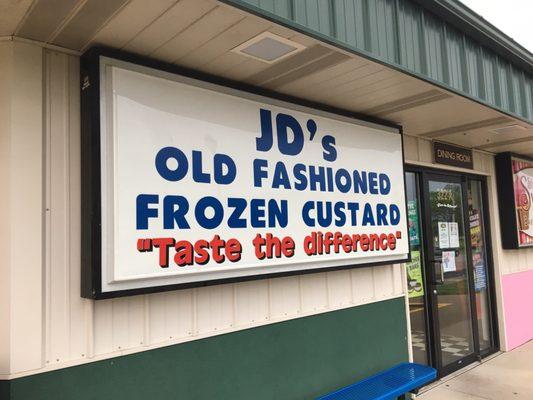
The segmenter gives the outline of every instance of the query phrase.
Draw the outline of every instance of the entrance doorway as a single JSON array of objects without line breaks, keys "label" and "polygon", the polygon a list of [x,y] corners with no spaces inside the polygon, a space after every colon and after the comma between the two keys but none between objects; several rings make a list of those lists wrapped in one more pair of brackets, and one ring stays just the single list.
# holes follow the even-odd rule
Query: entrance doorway
[{"label": "entrance doorway", "polygon": [[496,351],[498,347],[498,341],[495,320],[489,224],[486,209],[486,177],[418,168],[407,168],[406,181],[411,260],[407,265],[408,293],[411,325],[412,344],[414,361],[435,367],[441,377]]}]

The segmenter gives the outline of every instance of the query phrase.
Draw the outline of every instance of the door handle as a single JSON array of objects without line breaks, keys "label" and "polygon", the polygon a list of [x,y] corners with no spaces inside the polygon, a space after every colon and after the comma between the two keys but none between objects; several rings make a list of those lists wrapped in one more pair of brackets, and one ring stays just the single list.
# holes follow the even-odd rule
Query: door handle
[{"label": "door handle", "polygon": [[434,270],[436,278],[438,276],[435,280],[434,284],[437,285],[442,285],[445,283],[444,278],[444,273],[443,264],[441,260],[431,260],[432,265],[433,263],[434,268],[438,267],[438,271]]}]

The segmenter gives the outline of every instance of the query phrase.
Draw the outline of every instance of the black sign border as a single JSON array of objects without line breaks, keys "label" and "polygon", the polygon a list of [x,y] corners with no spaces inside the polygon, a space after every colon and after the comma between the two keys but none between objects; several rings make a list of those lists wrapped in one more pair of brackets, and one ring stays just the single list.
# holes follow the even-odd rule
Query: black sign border
[{"label": "black sign border", "polygon": [[[97,300],[207,286],[281,277],[394,264],[409,262],[411,258],[409,251],[407,257],[381,262],[373,262],[303,270],[217,279],[196,282],[166,285],[102,292],[101,249],[101,168],[100,145],[100,57],[106,57],[214,84],[243,92],[346,117],[363,122],[368,122],[395,129],[402,138],[402,172],[405,173],[405,155],[402,126],[390,121],[314,102],[296,97],[281,94],[267,89],[223,78],[111,48],[98,46],[90,49],[82,55],[80,60],[81,152],[81,297]],[[404,178],[405,215],[407,219],[407,202],[406,183]]]},{"label": "black sign border", "polygon": [[519,240],[519,232],[517,220],[517,214],[513,181],[512,162],[512,158],[533,162],[533,158],[515,153],[511,152],[504,152],[496,155],[495,160],[495,164],[497,184],[498,203],[500,222],[500,230],[503,249],[509,250],[527,248],[533,247],[533,243],[530,244],[520,245]]},{"label": "black sign border", "polygon": [[[445,165],[460,168],[472,170],[474,169],[473,152],[471,148],[456,145],[441,141],[433,141],[433,157],[435,164]],[[461,151],[468,152],[470,157],[470,163],[455,162],[451,160],[444,159],[437,156],[437,152],[439,145],[442,148],[447,148],[453,151],[457,152]]]}]

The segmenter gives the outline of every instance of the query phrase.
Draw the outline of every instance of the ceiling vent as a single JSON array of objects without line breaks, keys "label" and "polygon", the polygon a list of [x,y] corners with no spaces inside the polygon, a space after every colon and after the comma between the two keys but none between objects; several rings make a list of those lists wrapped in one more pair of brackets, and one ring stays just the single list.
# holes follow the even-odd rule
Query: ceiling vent
[{"label": "ceiling vent", "polygon": [[231,51],[262,61],[268,63],[273,63],[283,59],[299,52],[305,48],[305,46],[269,32],[264,32],[249,40],[235,48]]},{"label": "ceiling vent", "polygon": [[526,128],[522,126],[517,124],[512,124],[514,125],[510,125],[494,129],[491,131],[499,135],[506,134],[511,134],[518,133],[522,131],[526,130]]}]

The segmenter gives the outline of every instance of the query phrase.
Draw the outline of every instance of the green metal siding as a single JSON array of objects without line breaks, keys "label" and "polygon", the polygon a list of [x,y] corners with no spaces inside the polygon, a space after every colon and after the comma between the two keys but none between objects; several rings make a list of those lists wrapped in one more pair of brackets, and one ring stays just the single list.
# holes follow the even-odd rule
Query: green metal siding
[{"label": "green metal siding", "polygon": [[224,0],[229,3],[247,9],[314,36],[419,77],[529,122],[533,122],[533,76],[490,49],[486,47],[410,0]]},{"label": "green metal siding", "polygon": [[408,360],[407,330],[404,297],[393,299],[263,326],[139,353],[0,382],[0,400],[93,400],[97,399],[130,400],[204,400],[208,399],[255,400],[291,400],[312,399]]}]

